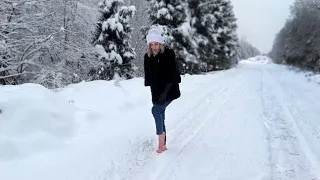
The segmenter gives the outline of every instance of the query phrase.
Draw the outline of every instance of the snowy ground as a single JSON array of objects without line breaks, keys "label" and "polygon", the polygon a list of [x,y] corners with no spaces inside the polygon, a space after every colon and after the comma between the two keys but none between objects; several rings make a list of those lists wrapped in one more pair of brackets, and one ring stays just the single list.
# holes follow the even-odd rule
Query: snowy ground
[{"label": "snowy ground", "polygon": [[168,133],[168,146],[169,150],[159,155],[155,154],[156,140],[154,123],[151,113],[150,90],[143,86],[143,79],[135,79],[122,82],[117,86],[112,82],[98,81],[73,85],[56,92],[50,91],[38,85],[28,84],[17,86],[0,86],[0,180],[112,180],[125,179],[140,180],[173,179],[178,180],[205,179],[233,180],[237,179],[268,180],[320,180],[320,87],[318,83],[303,75],[271,63],[268,59],[260,56],[242,62],[234,69],[204,75],[183,77],[181,86],[182,96],[168,107],[166,118]]}]

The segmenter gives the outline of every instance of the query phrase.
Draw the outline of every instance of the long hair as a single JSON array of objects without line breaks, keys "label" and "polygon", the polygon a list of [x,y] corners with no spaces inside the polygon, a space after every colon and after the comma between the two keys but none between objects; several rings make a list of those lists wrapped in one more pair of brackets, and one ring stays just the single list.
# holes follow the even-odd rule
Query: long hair
[{"label": "long hair", "polygon": [[[150,58],[153,54],[153,52],[151,48],[151,45],[149,44],[147,49],[147,53]],[[162,44],[160,44],[160,53],[163,53],[165,50],[165,46]]]}]

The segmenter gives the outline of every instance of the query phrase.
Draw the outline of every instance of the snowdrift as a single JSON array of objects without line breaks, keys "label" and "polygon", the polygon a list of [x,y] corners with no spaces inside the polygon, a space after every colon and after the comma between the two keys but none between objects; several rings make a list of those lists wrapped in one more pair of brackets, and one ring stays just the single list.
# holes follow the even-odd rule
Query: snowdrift
[{"label": "snowdrift", "polygon": [[292,78],[296,80],[297,79],[305,79],[309,82],[319,84],[320,86],[320,74],[313,73],[312,71],[302,70],[301,68],[293,66],[287,65],[282,65],[276,64],[284,71],[291,71],[290,76],[292,76]]},{"label": "snowdrift", "polygon": [[[115,179],[127,175],[128,171],[139,167],[143,161],[139,160],[154,154],[156,146],[156,139],[154,122],[151,112],[152,103],[149,87],[144,87],[143,78],[137,78],[121,82],[107,81],[82,82],[78,84],[74,84],[62,89],[52,91],[35,84],[27,84],[15,86],[0,86],[0,180],[40,180],[44,179],[51,180],[66,179],[70,180],[91,179]],[[202,99],[210,90],[200,88],[208,82],[218,80],[223,71],[212,76],[200,75],[191,76],[186,74],[182,79],[181,89],[183,96],[178,100],[170,105],[166,115],[169,120],[166,123],[168,131],[175,124],[183,119],[194,106],[190,101],[200,103]]]},{"label": "snowdrift", "polygon": [[[64,179],[75,180],[84,179],[88,177],[96,179],[113,179],[125,169],[126,164],[130,164],[127,160],[133,159],[137,161],[139,157],[132,155],[132,151],[142,152],[141,148],[153,147],[154,139],[150,138],[154,135],[154,130],[150,107],[150,93],[143,85],[142,79],[135,79],[118,84],[113,81],[105,81],[85,82],[71,85],[63,89],[52,91],[35,84],[25,84],[17,86],[0,86],[0,180],[16,180],[20,179],[31,180],[45,179],[50,180]],[[141,133],[145,136],[140,138]],[[128,154],[133,156],[127,158]],[[108,168],[108,173],[104,172]]]},{"label": "snowdrift", "polygon": [[320,84],[320,74],[315,74],[311,72],[307,71],[302,71],[298,68],[296,67],[292,67],[285,65],[274,64],[271,58],[270,58],[266,56],[256,56],[248,59],[242,60],[241,59],[240,64],[242,63],[246,63],[263,64],[273,64],[282,68],[283,69],[288,70],[288,69],[296,71],[293,73],[291,73],[291,76],[294,76],[294,78],[308,78],[306,79],[310,82],[314,82]]},{"label": "snowdrift", "polygon": [[315,82],[319,84],[320,84],[320,74],[315,74],[311,72],[307,72],[303,73],[306,78],[307,76],[307,80],[310,81]]},{"label": "snowdrift", "polygon": [[240,62],[251,63],[256,63],[267,64],[271,64],[273,63],[271,59],[269,57],[265,56],[254,56],[256,57],[252,57],[248,59],[243,60]]},{"label": "snowdrift", "polygon": [[13,159],[19,157],[27,156],[31,154],[53,149],[61,147],[66,139],[73,136],[76,125],[74,117],[75,113],[75,109],[62,98],[49,90],[39,85],[33,84],[26,84],[18,86],[0,86],[0,107],[1,111],[0,118],[0,161]]},{"label": "snowdrift", "polygon": [[[154,155],[156,140],[154,122],[151,112],[151,96],[149,87],[144,87],[143,78],[137,78],[121,82],[109,81],[97,81],[74,84],[62,89],[52,91],[35,84],[25,84],[17,86],[0,86],[0,180],[58,180],[62,179],[77,180],[119,179],[130,176],[129,172],[135,172],[143,166],[144,160]],[[182,77],[181,89],[182,95],[178,100],[171,104],[167,111],[166,118],[167,131],[174,132],[174,127],[185,120],[196,106],[204,103],[204,98],[214,90],[223,91],[217,84],[221,82],[225,83],[225,75],[228,74],[229,78],[237,77],[239,68],[243,71],[250,70],[256,66],[267,66],[284,72],[283,76],[293,80],[306,81],[306,77],[298,73],[288,72],[287,68],[274,64],[268,64],[270,59],[266,57],[258,57],[257,60],[251,59],[243,61],[247,66],[241,65],[230,70],[217,72],[206,75],[187,75]],[[319,78],[319,76],[312,76],[312,78]]]}]

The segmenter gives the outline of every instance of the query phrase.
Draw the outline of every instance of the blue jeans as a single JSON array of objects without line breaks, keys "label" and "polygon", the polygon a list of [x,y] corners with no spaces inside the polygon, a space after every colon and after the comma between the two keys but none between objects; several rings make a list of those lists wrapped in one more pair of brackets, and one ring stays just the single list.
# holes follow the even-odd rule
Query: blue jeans
[{"label": "blue jeans", "polygon": [[154,104],[152,108],[152,113],[155,120],[156,128],[156,134],[159,135],[164,134],[162,133],[166,132],[165,123],[165,113],[166,107],[173,101],[169,101],[162,104]]}]

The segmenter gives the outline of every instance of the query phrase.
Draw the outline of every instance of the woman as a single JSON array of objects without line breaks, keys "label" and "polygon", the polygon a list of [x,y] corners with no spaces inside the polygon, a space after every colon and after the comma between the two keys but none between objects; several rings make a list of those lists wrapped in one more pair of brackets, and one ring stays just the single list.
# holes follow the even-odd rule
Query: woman
[{"label": "woman", "polygon": [[156,152],[160,153],[167,150],[166,143],[165,113],[166,107],[174,100],[180,97],[180,93],[179,84],[181,80],[180,74],[177,68],[174,51],[164,46],[164,38],[161,33],[158,29],[150,29],[146,37],[148,46],[148,50],[144,57],[145,84],[145,86],[150,86],[152,98],[153,107],[152,108],[152,113],[155,121],[156,129],[156,133],[158,136],[159,143],[158,148]]}]

